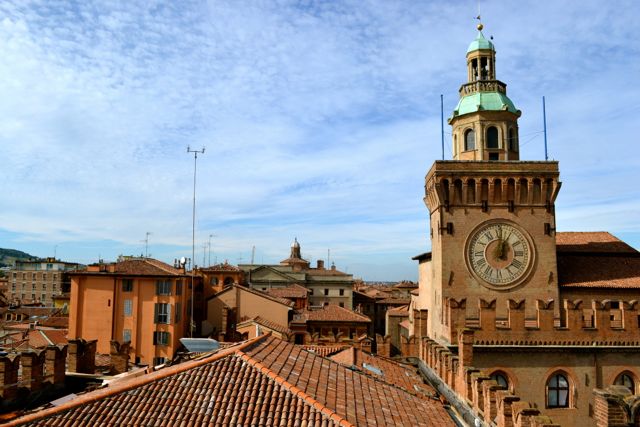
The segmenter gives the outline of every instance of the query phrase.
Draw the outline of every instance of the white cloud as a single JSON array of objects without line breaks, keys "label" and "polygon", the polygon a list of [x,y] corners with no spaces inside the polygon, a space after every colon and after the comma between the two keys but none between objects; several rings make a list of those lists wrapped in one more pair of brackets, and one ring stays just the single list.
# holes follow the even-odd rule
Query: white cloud
[{"label": "white cloud", "polygon": [[[192,159],[185,146],[208,147],[198,164],[198,235],[218,234],[215,244],[220,257],[247,258],[253,244],[269,263],[284,258],[295,234],[315,259],[333,247],[340,265],[356,266],[356,274],[370,279],[417,276],[415,265],[407,257],[428,249],[427,211],[422,202],[424,173],[440,154],[439,95],[444,93],[447,116],[457,100],[457,89],[466,76],[464,55],[474,35],[475,4],[442,4],[438,2],[330,2],[318,3],[209,1],[205,2],[79,2],[31,1],[0,2],[0,75],[0,152],[4,168],[1,174],[0,226],[22,250],[59,241],[98,252],[102,241],[106,252],[138,248],[146,230],[167,260],[190,247]],[[560,161],[563,184],[557,210],[560,229],[638,230],[636,173],[640,157],[634,144],[640,93],[634,79],[640,70],[637,26],[633,22],[635,2],[611,4],[592,2],[543,4],[532,2],[482,4],[487,36],[493,33],[498,51],[498,77],[509,84],[509,94],[522,111],[521,134],[533,137],[523,148],[523,158],[542,159],[540,97],[546,94],[551,155]],[[68,248],[68,256],[80,258],[83,250]],[[385,264],[398,267],[374,270],[374,266]]]}]

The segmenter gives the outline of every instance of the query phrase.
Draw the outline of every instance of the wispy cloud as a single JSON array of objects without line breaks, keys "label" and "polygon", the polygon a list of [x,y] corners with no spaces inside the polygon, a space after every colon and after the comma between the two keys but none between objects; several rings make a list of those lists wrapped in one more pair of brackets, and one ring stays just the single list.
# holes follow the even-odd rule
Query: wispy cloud
[{"label": "wispy cloud", "polygon": [[[235,1],[127,2],[0,1],[0,155],[2,159],[0,225],[5,245],[36,252],[60,243],[60,256],[86,261],[98,254],[111,259],[121,251],[138,251],[145,231],[153,231],[152,246],[159,257],[169,260],[190,250],[193,158],[186,154],[186,146],[208,147],[198,164],[198,245],[213,233],[215,255],[235,262],[242,255],[246,261],[254,244],[262,261],[273,262],[286,257],[290,241],[297,235],[311,258],[323,257],[330,247],[339,266],[368,279],[416,278],[416,268],[408,256],[428,250],[428,213],[422,202],[424,175],[433,160],[440,157],[439,94],[445,93],[447,115],[457,100],[457,88],[465,78],[464,52],[474,33],[475,3],[357,1],[353,2],[241,2]],[[639,31],[633,20],[638,7],[633,1],[610,4],[587,2],[482,3],[487,35],[494,34],[498,52],[498,76],[509,84],[509,94],[522,111],[521,135],[531,135],[521,157],[534,160],[543,157],[540,97],[546,94],[551,157],[560,160],[563,184],[557,209],[560,229],[604,229],[621,233],[638,232],[637,174],[640,158],[635,143],[640,90],[633,79],[640,73]]]}]

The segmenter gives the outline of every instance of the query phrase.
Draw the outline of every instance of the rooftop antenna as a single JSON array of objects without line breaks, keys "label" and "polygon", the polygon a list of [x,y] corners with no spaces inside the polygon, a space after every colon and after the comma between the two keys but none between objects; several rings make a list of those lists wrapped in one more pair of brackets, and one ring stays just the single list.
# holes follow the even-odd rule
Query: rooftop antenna
[{"label": "rooftop antenna", "polygon": [[441,103],[441,140],[442,156],[442,160],[445,160],[444,139],[444,122],[443,101],[443,96],[441,93],[440,97]]},{"label": "rooftop antenna", "polygon": [[57,249],[58,245],[56,244],[54,247],[54,260],[56,259],[57,255]]},{"label": "rooftop antenna", "polygon": [[[194,164],[193,187],[193,198],[192,221],[192,258],[195,262],[195,220],[196,198],[196,182],[197,160],[198,154],[204,154],[205,150],[205,146],[200,150],[192,150],[189,145],[187,148],[187,153],[194,153]],[[194,284],[194,268],[191,268],[191,306],[190,333],[190,337],[193,338],[194,328],[195,330],[194,313],[195,286]]]},{"label": "rooftop antenna", "polygon": [[208,255],[209,266],[211,266],[211,241],[212,237],[217,237],[217,235],[211,234],[209,234],[208,246],[209,256]]},{"label": "rooftop antenna", "polygon": [[327,252],[327,266],[331,265],[330,264],[330,249],[328,249]]},{"label": "rooftop antenna", "polygon": [[547,140],[547,134],[546,117],[545,96],[542,97],[543,115],[544,136],[545,160],[546,161],[548,161]]},{"label": "rooftop antenna", "polygon": [[202,266],[204,267],[206,265],[206,261],[207,249],[208,245],[207,243],[203,243],[202,247],[203,249],[203,262]]},{"label": "rooftop antenna", "polygon": [[143,241],[145,244],[145,258],[149,258],[148,249],[149,236],[153,233],[149,232],[146,232],[145,238]]},{"label": "rooftop antenna", "polygon": [[252,266],[254,264],[255,256],[255,245],[253,245],[252,248],[251,262]]}]

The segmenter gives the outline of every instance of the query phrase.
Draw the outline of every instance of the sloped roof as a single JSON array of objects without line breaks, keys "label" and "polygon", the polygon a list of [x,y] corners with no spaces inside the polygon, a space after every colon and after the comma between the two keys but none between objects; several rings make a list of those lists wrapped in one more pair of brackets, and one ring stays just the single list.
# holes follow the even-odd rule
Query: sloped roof
[{"label": "sloped roof", "polygon": [[306,298],[310,290],[300,285],[296,284],[293,284],[286,287],[280,288],[275,288],[267,289],[264,293],[277,297],[282,298]]},{"label": "sloped roof", "polygon": [[340,345],[302,345],[301,347],[306,350],[310,352],[314,353],[322,357],[327,357],[333,354],[344,350],[348,346]]},{"label": "sloped roof", "polygon": [[402,281],[393,286],[393,288],[400,289],[413,289],[418,288],[419,285],[417,283],[410,281]]},{"label": "sloped roof", "polygon": [[[185,276],[182,270],[177,269],[170,265],[158,260],[150,258],[126,258],[113,264],[108,264],[106,271],[90,271],[86,270],[74,272],[70,272],[71,275],[113,275],[152,276]],[[108,271],[110,266],[114,266],[114,271]]]},{"label": "sloped roof", "polygon": [[262,326],[268,329],[284,334],[292,334],[293,332],[285,325],[280,324],[264,318],[260,316],[255,317],[243,320],[236,325],[236,328],[240,328],[246,324],[257,324]]},{"label": "sloped roof", "polygon": [[212,266],[206,267],[201,268],[201,271],[208,272],[213,272],[226,271],[237,272],[241,271],[239,267],[233,265],[228,263],[229,262],[225,262],[223,263],[217,264]]},{"label": "sloped roof", "polygon": [[290,307],[294,307],[294,302],[288,299],[270,295],[264,292],[244,286],[234,284],[229,286],[216,294],[207,299],[210,300],[217,297],[223,293],[225,293],[233,289],[239,289],[242,291],[248,292],[253,294]]},{"label": "sloped roof", "polygon": [[640,256],[618,256],[614,257],[602,255],[569,255],[559,253],[557,258],[558,278],[559,285],[564,288],[574,287],[587,288],[640,288]]},{"label": "sloped roof", "polygon": [[638,253],[638,251],[608,232],[558,232],[556,235],[556,248],[557,252],[575,252],[598,253]]},{"label": "sloped roof", "polygon": [[295,316],[294,314],[294,322],[322,321],[323,322],[372,322],[369,318],[352,310],[347,309],[334,304],[326,304],[321,307],[310,309],[299,310]]},{"label": "sloped roof", "polygon": [[407,305],[403,305],[405,306],[396,307],[387,310],[386,313],[391,316],[408,316],[409,312],[409,306]]},{"label": "sloped roof", "polygon": [[[378,378],[402,388],[412,394],[419,394],[423,392],[435,393],[435,390],[429,385],[425,384],[421,377],[413,366],[399,363],[390,359],[372,355],[359,349],[353,347],[349,347],[334,355],[330,356],[331,359],[347,366],[356,366],[365,374]],[[382,374],[381,376],[373,370],[366,369],[364,365],[372,366],[380,370]]]},{"label": "sloped roof", "polygon": [[376,304],[399,305],[406,305],[410,303],[411,302],[409,298],[396,298],[390,297],[392,298],[387,298],[379,300],[376,301]]},{"label": "sloped roof", "polygon": [[561,288],[640,288],[640,253],[629,245],[607,232],[565,232],[556,234],[558,281]]},{"label": "sloped roof", "polygon": [[309,425],[343,426],[362,425],[455,425],[440,402],[418,398],[395,386],[349,369],[335,362],[306,351],[299,347],[270,336],[261,336],[204,358],[165,368],[155,372],[88,393],[57,407],[43,410],[13,421],[7,425],[56,426],[69,425],[82,420],[98,425],[143,425],[153,420],[155,425]]}]

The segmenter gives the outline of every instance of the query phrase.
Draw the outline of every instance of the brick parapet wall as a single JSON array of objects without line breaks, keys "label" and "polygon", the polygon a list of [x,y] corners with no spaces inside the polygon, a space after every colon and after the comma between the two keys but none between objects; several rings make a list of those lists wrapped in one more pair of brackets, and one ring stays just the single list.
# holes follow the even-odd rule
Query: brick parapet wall
[{"label": "brick parapet wall", "polygon": [[477,418],[484,419],[487,423],[501,427],[549,427],[556,426],[550,418],[543,415],[530,403],[521,401],[520,397],[514,395],[498,384],[483,372],[473,367],[473,330],[463,329],[458,332],[459,352],[458,356],[454,355],[448,348],[428,338],[423,338],[420,344],[421,348],[422,360],[457,396],[460,400],[473,410]]},{"label": "brick parapet wall", "polygon": [[[562,300],[562,306],[557,308],[554,300],[542,301],[507,300],[507,318],[500,318],[497,314],[496,300],[478,299],[476,311],[468,310],[466,299],[459,300],[447,299],[445,305],[452,344],[457,344],[457,331],[466,328],[474,329],[475,343],[479,345],[640,345],[640,328],[637,321],[640,310],[638,301],[621,301],[618,308],[614,308],[611,300],[596,301]],[[534,317],[525,318],[526,304],[535,304]]]},{"label": "brick parapet wall", "polygon": [[595,400],[594,413],[594,417],[597,427],[609,427],[640,426],[640,395],[632,395],[629,389],[623,386],[612,385],[604,389],[594,389]]}]

